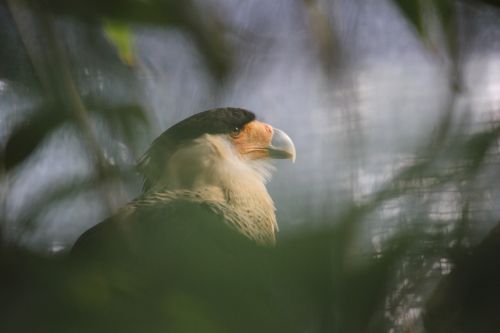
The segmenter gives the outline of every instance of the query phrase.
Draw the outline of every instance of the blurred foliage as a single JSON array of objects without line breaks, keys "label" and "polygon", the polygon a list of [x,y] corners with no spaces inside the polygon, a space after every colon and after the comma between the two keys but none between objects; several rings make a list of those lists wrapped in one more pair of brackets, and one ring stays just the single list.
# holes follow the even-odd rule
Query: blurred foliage
[{"label": "blurred foliage", "polygon": [[71,15],[81,19],[93,21],[105,19],[112,19],[115,25],[121,22],[152,24],[176,27],[187,31],[201,50],[207,65],[216,78],[223,78],[231,67],[231,47],[223,36],[225,30],[221,20],[216,13],[201,7],[191,0],[182,1],[176,0],[159,0],[146,2],[134,0],[122,0],[110,2],[94,1],[85,1],[77,0],[69,1],[49,0],[43,8],[57,14]]},{"label": "blurred foliage", "polygon": [[30,156],[34,151],[52,131],[64,122],[64,116],[60,113],[56,107],[48,107],[46,108],[40,107],[39,110],[24,123],[15,128],[9,138],[5,146],[5,150],[3,162],[5,168],[8,172],[10,170]]},{"label": "blurred foliage", "polygon": [[340,229],[304,232],[297,236],[282,240],[277,248],[265,248],[257,246],[226,229],[199,218],[206,215],[190,208],[189,214],[194,222],[189,234],[185,236],[185,226],[176,227],[169,225],[165,233],[165,223],[158,223],[145,232],[143,227],[129,230],[126,235],[134,247],[102,248],[93,252],[76,253],[70,259],[44,258],[21,250],[4,249],[1,256],[2,286],[10,286],[2,296],[1,326],[3,332],[64,332],[68,331],[105,332],[111,329],[126,332],[147,331],[202,332],[305,332],[363,332],[369,330],[380,331],[384,326],[382,312],[385,295],[394,282],[391,276],[400,254],[408,245],[402,238],[389,245],[383,258],[360,258],[354,261],[348,251],[353,235],[345,232],[355,220],[345,220]]},{"label": "blurred foliage", "polygon": [[[492,255],[498,252],[497,230],[474,248],[467,247],[468,207],[472,204],[466,193],[468,187],[479,177],[500,135],[499,127],[467,134],[464,128],[452,125],[452,118],[444,116],[434,138],[422,147],[420,156],[406,166],[380,190],[363,203],[351,203],[344,214],[319,229],[303,228],[280,239],[277,248],[259,247],[220,226],[201,221],[195,210],[190,212],[194,232],[185,241],[172,231],[162,232],[156,227],[144,231],[128,230],[124,247],[65,257],[30,252],[2,237],[0,255],[0,332],[7,332],[201,332],[385,332],[396,326],[399,308],[414,304],[407,297],[429,296],[428,330],[441,332],[472,331],[479,327],[485,332],[499,326],[491,317],[498,313],[498,268]],[[105,201],[111,201],[108,185],[125,181],[131,171],[110,162],[101,139],[101,129],[114,141],[132,148],[150,120],[141,107],[131,103],[111,103],[92,93],[83,94],[77,80],[78,64],[68,51],[66,36],[58,30],[58,21],[70,18],[107,35],[124,66],[134,64],[133,26],[137,24],[157,25],[183,30],[193,40],[213,77],[221,80],[231,73],[234,51],[225,35],[228,29],[219,15],[192,1],[169,0],[143,1],[125,0],[109,2],[72,0],[20,1],[10,0],[0,2],[3,23],[11,27],[1,33],[2,78],[29,84],[41,101],[24,113],[22,119],[10,130],[2,149],[2,178],[6,179],[31,158],[55,131],[68,124],[78,132],[93,167],[92,175],[48,190],[16,222],[27,229],[51,206],[82,191],[94,191]],[[361,229],[368,216],[392,200],[408,197],[424,211],[433,203],[419,192],[438,190],[452,185],[460,189],[464,199],[462,213],[453,232],[446,232],[446,226],[434,226],[424,214],[414,214],[396,232],[388,233],[381,249],[366,253],[357,249]],[[445,36],[450,59],[458,64],[456,0],[393,0],[395,4],[425,43],[429,43],[429,11],[433,11]],[[334,30],[316,2],[304,1],[326,73],[334,76],[331,61],[335,63],[340,46]],[[444,258],[453,260],[457,268],[440,283],[434,296],[421,291],[433,266]],[[449,106],[450,114],[459,92],[455,91]],[[498,1],[487,0],[480,2],[499,7]],[[475,312],[464,306],[474,300]]]},{"label": "blurred foliage", "polygon": [[[414,27],[421,39],[429,48],[435,52],[439,51],[438,48],[443,47],[451,58],[457,55],[456,45],[458,36],[455,23],[457,14],[454,4],[458,2],[451,0],[394,0],[394,2],[401,11],[408,21]],[[432,28],[435,28],[435,21],[439,27],[444,37],[444,42],[440,42],[440,40],[436,33]],[[432,22],[433,17],[437,18]]]},{"label": "blurred foliage", "polygon": [[133,42],[132,33],[130,28],[127,24],[122,24],[110,21],[104,21],[104,31],[108,37],[116,47],[121,60],[127,65],[132,66],[135,62],[133,54]]},{"label": "blurred foliage", "polygon": [[400,8],[402,12],[407,18],[410,23],[413,24],[416,29],[420,35],[424,35],[425,33],[424,29],[425,25],[423,20],[424,18],[421,6],[422,6],[422,1],[416,0],[404,1],[406,0],[395,0],[394,3]]}]

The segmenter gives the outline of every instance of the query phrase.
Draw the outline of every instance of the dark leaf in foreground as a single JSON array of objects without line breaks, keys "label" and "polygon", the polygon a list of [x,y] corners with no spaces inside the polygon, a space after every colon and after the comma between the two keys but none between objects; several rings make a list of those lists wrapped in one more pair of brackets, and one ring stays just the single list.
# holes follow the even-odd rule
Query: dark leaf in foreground
[{"label": "dark leaf in foreground", "polygon": [[495,332],[500,326],[500,318],[498,314],[500,310],[500,263],[498,259],[498,253],[500,253],[500,223],[490,233],[481,243],[466,251],[455,260],[455,265],[450,274],[441,281],[427,303],[425,321],[429,332]]},{"label": "dark leaf in foreground", "polygon": [[[124,332],[146,331],[151,332],[293,332],[363,332],[378,325],[395,264],[403,250],[398,245],[384,257],[376,259],[348,256],[336,246],[336,241],[344,237],[343,232],[338,230],[307,232],[283,239],[278,249],[258,246],[226,227],[213,215],[213,219],[197,220],[208,215],[200,207],[179,203],[173,209],[195,223],[186,229],[180,220],[176,224],[160,223],[143,215],[131,225],[123,225],[117,220],[115,224],[106,224],[114,240],[104,239],[95,247],[79,246],[79,252],[67,259],[43,258],[37,255],[17,251],[15,262],[12,250],[0,252],[0,262],[3,282],[2,287],[9,286],[9,290],[2,291],[0,326],[3,332],[65,332],[70,331],[93,332],[108,332],[115,329]],[[162,209],[147,213],[164,215],[168,213]]]}]

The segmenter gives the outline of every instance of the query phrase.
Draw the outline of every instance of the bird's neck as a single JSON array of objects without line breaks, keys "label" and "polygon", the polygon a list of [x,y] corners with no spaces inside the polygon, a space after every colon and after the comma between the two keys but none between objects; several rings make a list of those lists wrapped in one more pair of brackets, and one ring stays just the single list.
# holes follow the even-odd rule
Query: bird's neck
[{"label": "bird's neck", "polygon": [[[273,244],[275,239],[275,233],[277,230],[277,226],[274,203],[265,185],[266,176],[261,174],[259,170],[254,168],[264,167],[262,166],[249,165],[243,160],[243,165],[235,166],[230,162],[225,165],[216,168],[219,176],[212,178],[218,180],[211,184],[204,184],[204,186],[217,186],[221,191],[225,201],[238,215],[236,229],[248,237],[264,244]],[[241,168],[249,168],[244,171]]]}]

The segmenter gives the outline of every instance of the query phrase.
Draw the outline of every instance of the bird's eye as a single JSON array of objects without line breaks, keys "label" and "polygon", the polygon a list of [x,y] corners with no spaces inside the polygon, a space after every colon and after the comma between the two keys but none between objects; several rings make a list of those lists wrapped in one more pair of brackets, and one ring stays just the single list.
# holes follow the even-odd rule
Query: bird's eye
[{"label": "bird's eye", "polygon": [[241,133],[242,129],[239,127],[234,127],[231,131],[230,133],[231,137],[236,137]]}]

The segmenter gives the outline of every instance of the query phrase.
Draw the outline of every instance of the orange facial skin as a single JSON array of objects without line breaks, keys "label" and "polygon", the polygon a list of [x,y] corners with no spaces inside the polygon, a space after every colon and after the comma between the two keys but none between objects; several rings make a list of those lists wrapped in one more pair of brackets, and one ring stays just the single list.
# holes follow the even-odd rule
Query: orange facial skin
[{"label": "orange facial skin", "polygon": [[270,147],[273,135],[273,127],[265,123],[255,120],[246,124],[241,131],[230,134],[233,140],[236,148],[242,158],[253,160],[267,158],[269,158],[269,147]]}]

